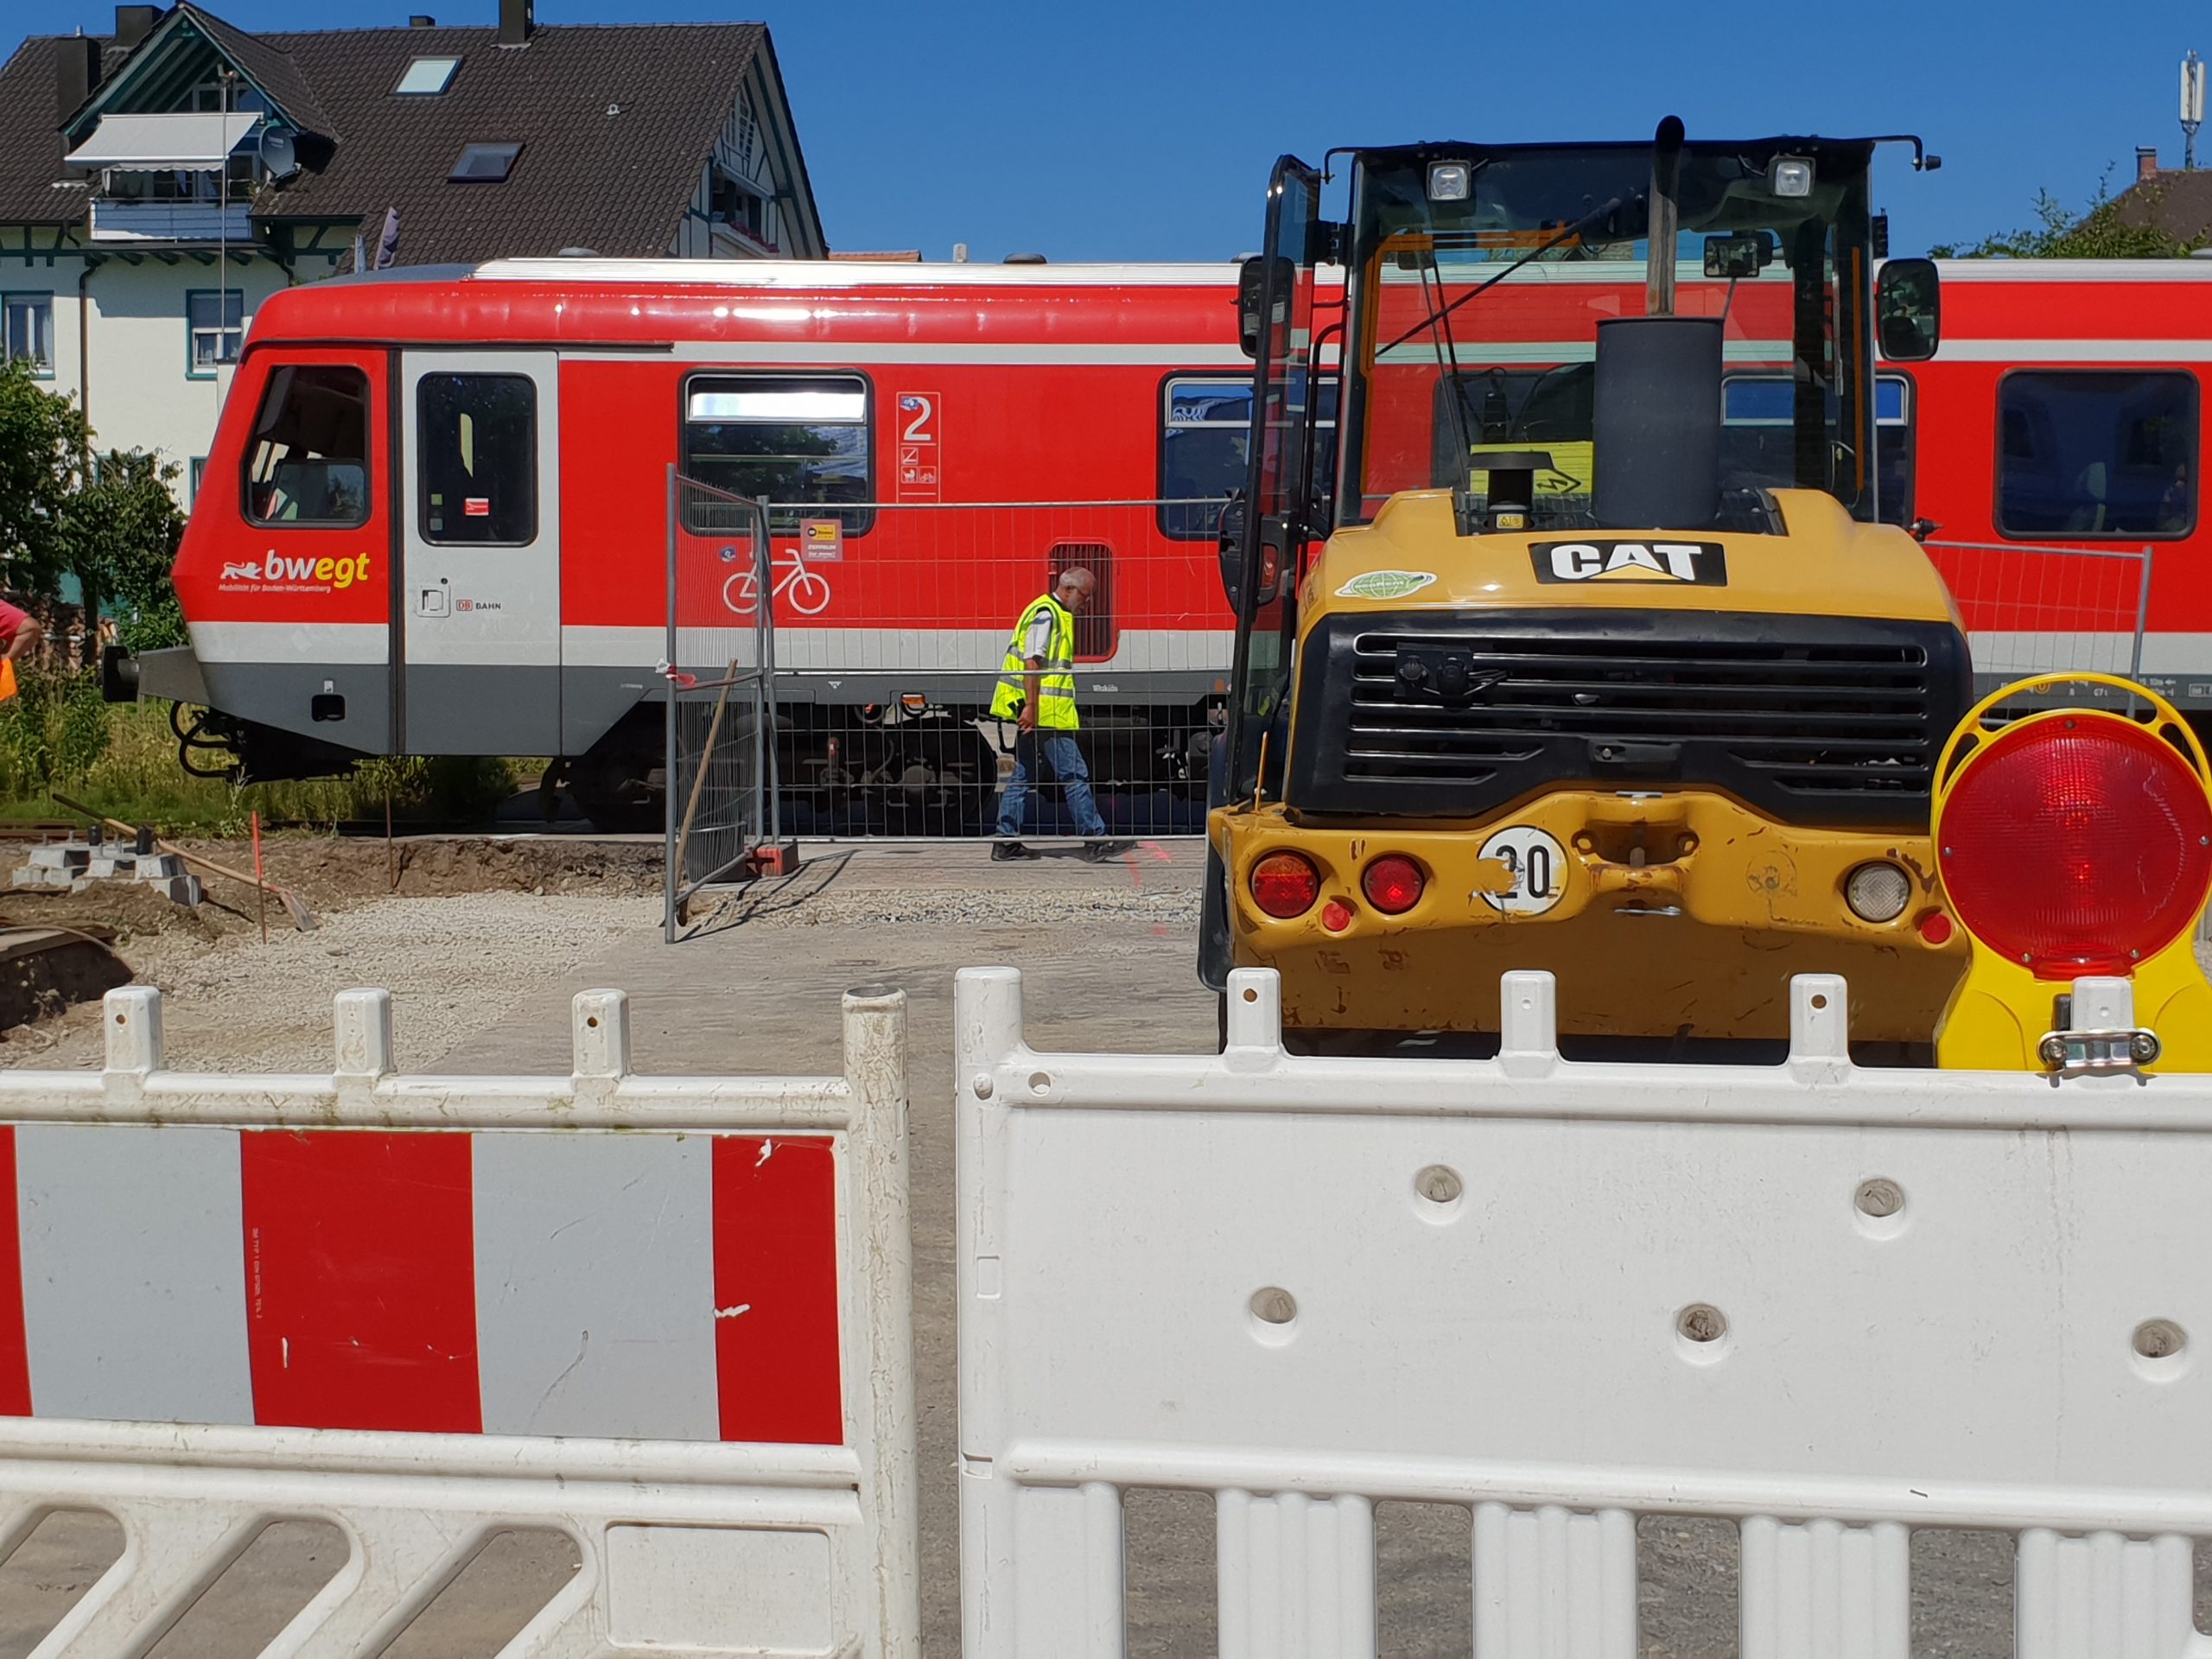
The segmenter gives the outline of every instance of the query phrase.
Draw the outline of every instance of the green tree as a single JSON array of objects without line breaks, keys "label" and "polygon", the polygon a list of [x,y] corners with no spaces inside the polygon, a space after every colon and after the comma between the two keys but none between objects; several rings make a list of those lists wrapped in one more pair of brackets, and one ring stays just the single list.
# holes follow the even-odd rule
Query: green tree
[{"label": "green tree", "polygon": [[2130,223],[2123,216],[2124,198],[2115,197],[2110,192],[2111,170],[2107,168],[2087,208],[2077,214],[2067,209],[2049,190],[2038,191],[2036,226],[1991,236],[1970,245],[1939,245],[1929,249],[1934,257],[2154,258],[2185,257],[2212,242],[2212,232],[2201,232],[2189,240],[2177,238],[2155,222],[2164,190],[2157,182],[2139,187],[2128,194],[2141,206],[2143,223]]},{"label": "green tree", "polygon": [[[57,537],[65,564],[79,581],[86,617],[105,613],[117,618],[121,642],[136,652],[182,644],[186,637],[182,615],[169,575],[185,522],[169,487],[179,470],[143,452],[111,451],[93,458],[91,471],[62,500]],[[97,658],[96,630],[87,630],[87,661]]]},{"label": "green tree", "polygon": [[0,365],[0,557],[7,561],[7,581],[19,588],[43,597],[53,596],[65,566],[58,533],[63,503],[73,488],[90,437],[81,416],[70,399],[47,391],[33,378],[27,362],[16,360]]},{"label": "green tree", "polygon": [[[10,584],[43,600],[55,599],[65,574],[77,577],[87,619],[118,612],[121,636],[135,650],[182,643],[183,620],[168,575],[184,523],[169,487],[178,470],[141,451],[92,452],[93,434],[70,398],[40,386],[22,362],[0,366],[0,550]],[[87,663],[98,657],[97,628],[86,626],[85,647]]]}]

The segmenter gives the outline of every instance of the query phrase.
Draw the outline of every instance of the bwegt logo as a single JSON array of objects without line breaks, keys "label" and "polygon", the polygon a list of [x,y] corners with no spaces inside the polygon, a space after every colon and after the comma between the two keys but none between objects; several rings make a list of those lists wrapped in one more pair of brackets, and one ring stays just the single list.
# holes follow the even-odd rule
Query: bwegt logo
[{"label": "bwegt logo", "polygon": [[365,552],[349,557],[294,557],[270,552],[259,560],[225,563],[219,581],[222,582],[245,582],[268,585],[318,583],[340,591],[370,577],[372,556]]}]

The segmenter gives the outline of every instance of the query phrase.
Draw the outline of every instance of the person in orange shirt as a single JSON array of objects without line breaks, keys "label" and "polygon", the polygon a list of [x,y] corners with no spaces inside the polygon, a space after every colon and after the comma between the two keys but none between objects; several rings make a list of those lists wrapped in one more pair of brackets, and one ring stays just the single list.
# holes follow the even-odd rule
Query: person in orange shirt
[{"label": "person in orange shirt", "polygon": [[0,654],[0,702],[17,694],[16,663],[35,647],[44,634],[41,626],[29,613],[0,598],[0,639],[5,639],[4,654]]}]

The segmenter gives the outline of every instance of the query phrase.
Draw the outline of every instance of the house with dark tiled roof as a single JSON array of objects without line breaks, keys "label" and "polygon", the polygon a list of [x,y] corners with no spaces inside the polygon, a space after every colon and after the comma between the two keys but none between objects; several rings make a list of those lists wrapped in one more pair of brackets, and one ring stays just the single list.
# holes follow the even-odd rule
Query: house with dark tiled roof
[{"label": "house with dark tiled roof", "polygon": [[827,249],[768,30],[758,23],[537,27],[530,0],[498,0],[495,24],[454,28],[418,15],[403,27],[253,35],[181,0],[172,7],[118,5],[111,36],[30,37],[0,67],[0,348],[82,402],[103,447],[155,449],[176,464],[188,499],[253,309],[273,289],[371,266],[460,264],[584,250],[611,257],[823,257]]},{"label": "house with dark tiled roof", "polygon": [[2116,199],[2117,216],[2121,225],[2153,227],[2181,245],[2200,245],[2212,235],[2212,170],[2163,168],[2156,147],[2138,147],[2136,181]]}]

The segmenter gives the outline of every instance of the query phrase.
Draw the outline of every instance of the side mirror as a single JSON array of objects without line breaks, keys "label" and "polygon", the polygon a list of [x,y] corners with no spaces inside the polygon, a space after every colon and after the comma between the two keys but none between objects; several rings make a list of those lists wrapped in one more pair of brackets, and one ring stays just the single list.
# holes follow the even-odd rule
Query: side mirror
[{"label": "side mirror", "polygon": [[1236,296],[1239,340],[1243,353],[1249,358],[1257,358],[1264,329],[1262,312],[1266,257],[1256,255],[1246,258],[1240,264]]},{"label": "side mirror", "polygon": [[1892,362],[1918,362],[1933,358],[1940,342],[1940,281],[1936,264],[1928,258],[1892,258],[1883,264],[1877,283],[1876,313],[1880,354]]},{"label": "side mirror", "polygon": [[[1232,613],[1238,610],[1242,601],[1247,503],[1242,494],[1233,497],[1223,508],[1217,527],[1217,556],[1224,594]],[[1261,531],[1261,567],[1255,605],[1263,606],[1272,602],[1279,594],[1284,563],[1285,536],[1281,518],[1271,517],[1262,521]]]}]

